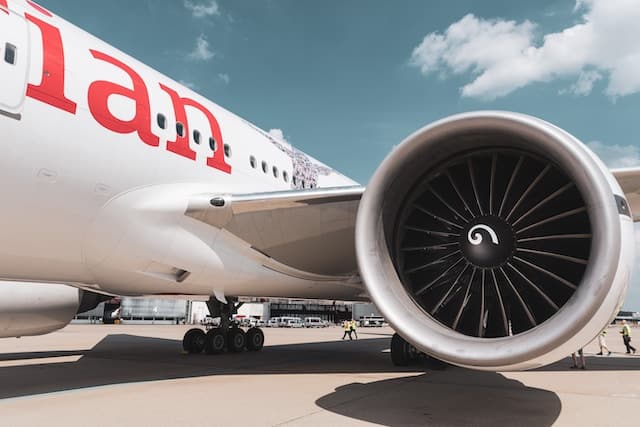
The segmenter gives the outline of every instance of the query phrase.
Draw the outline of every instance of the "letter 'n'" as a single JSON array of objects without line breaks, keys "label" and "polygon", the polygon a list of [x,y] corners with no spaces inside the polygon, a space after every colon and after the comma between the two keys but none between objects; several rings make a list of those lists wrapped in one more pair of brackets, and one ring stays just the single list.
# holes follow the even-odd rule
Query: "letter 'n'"
[{"label": "letter 'n'", "polygon": [[189,98],[182,97],[174,90],[160,83],[161,88],[170,95],[173,104],[176,120],[184,125],[185,130],[182,136],[177,134],[176,140],[167,142],[167,150],[183,156],[190,159],[195,160],[197,154],[189,147],[189,129],[188,120],[186,112],[186,105],[196,109],[206,116],[210,127],[211,133],[219,148],[207,159],[207,165],[226,173],[231,173],[231,166],[226,161],[224,157],[223,144],[222,133],[218,122],[214,115],[206,108],[201,104],[196,101]]}]

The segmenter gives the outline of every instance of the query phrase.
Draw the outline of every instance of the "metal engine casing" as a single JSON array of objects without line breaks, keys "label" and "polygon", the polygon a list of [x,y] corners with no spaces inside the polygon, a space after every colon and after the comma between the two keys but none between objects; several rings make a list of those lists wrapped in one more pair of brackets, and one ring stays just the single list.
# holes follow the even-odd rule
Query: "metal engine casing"
[{"label": "metal engine casing", "polygon": [[85,294],[92,295],[77,288],[61,284],[0,281],[0,338],[40,335],[55,331],[67,325],[78,311]]},{"label": "metal engine casing", "polygon": [[[451,364],[482,370],[512,370],[531,369],[546,365],[567,356],[592,340],[609,324],[622,305],[634,259],[634,230],[623,193],[615,179],[599,159],[584,145],[573,136],[553,125],[533,117],[510,112],[489,111],[456,115],[431,124],[412,134],[390,153],[373,175],[360,204],[356,225],[356,245],[359,268],[369,294],[374,302],[397,332],[417,349]],[[510,336],[487,338],[465,335],[438,322],[410,296],[395,267],[390,238],[398,212],[408,191],[425,172],[459,153],[497,146],[525,149],[556,164],[575,184],[585,202],[591,225],[592,235],[589,261],[581,281],[574,294],[553,316],[529,330]]]}]

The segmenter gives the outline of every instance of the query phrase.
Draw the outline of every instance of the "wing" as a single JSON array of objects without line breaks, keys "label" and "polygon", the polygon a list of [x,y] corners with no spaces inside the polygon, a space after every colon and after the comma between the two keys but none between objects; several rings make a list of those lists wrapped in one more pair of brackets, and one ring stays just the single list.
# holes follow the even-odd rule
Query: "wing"
[{"label": "wing", "polygon": [[[357,271],[355,248],[355,224],[358,206],[365,187],[356,186],[322,189],[236,195],[210,194],[200,196],[190,201],[186,214],[205,223],[225,230],[250,244],[254,249],[283,264],[302,271],[329,276],[349,275]],[[611,170],[628,199],[635,221],[640,221],[640,168]]]},{"label": "wing", "polygon": [[633,215],[634,221],[640,221],[640,168],[627,168],[623,169],[615,169],[611,171],[621,187],[630,206],[631,211]]},{"label": "wing", "polygon": [[208,194],[200,196],[190,201],[186,214],[205,223],[227,231],[250,244],[254,249],[279,262],[295,269],[321,275],[334,276],[353,274],[357,271],[355,248],[355,220],[360,199],[364,191],[364,187],[340,187],[336,188],[235,195]]}]

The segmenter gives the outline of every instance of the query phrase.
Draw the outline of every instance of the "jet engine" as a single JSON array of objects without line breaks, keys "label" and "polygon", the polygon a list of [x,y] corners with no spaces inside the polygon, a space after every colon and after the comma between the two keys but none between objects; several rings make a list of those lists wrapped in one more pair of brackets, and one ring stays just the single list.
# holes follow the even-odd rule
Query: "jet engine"
[{"label": "jet engine", "polygon": [[0,338],[40,335],[54,331],[67,325],[76,314],[93,308],[107,297],[62,284],[56,284],[0,281]]},{"label": "jet engine", "polygon": [[634,231],[628,205],[617,182],[597,157],[575,137],[547,122],[521,114],[501,112],[480,112],[453,116],[420,129],[395,148],[374,173],[360,204],[356,226],[356,246],[360,271],[372,299],[400,336],[419,350],[447,362],[461,366],[485,370],[533,369],[561,359],[589,342],[612,320],[622,304],[632,267],[634,252]]}]

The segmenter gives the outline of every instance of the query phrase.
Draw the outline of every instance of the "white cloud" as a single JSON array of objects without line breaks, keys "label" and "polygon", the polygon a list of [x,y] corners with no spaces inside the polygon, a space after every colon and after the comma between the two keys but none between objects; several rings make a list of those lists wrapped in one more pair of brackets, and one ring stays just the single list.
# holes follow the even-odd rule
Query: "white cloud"
[{"label": "white cloud", "polygon": [[288,142],[284,136],[284,132],[280,129],[274,128],[276,129],[270,129],[267,133],[277,140],[283,142],[288,143]]},{"label": "white cloud", "polygon": [[566,92],[584,95],[589,93],[598,79],[607,79],[605,93],[613,98],[640,92],[640,8],[637,0],[577,0],[575,12],[581,13],[580,22],[559,32],[546,34],[541,39],[536,36],[537,25],[527,20],[521,23],[499,19],[488,20],[469,14],[453,24],[443,33],[429,33],[413,51],[410,62],[426,75],[437,72],[440,76],[472,74],[473,80],[461,88],[461,95],[491,100],[508,94],[517,89],[536,82],[548,82],[552,80],[573,78],[577,81]]},{"label": "white cloud", "polygon": [[585,96],[590,94],[593,89],[595,82],[602,79],[602,75],[599,71],[591,70],[580,73],[577,82],[571,85],[568,89],[559,91],[561,94],[570,93],[580,96]]},{"label": "white cloud", "polygon": [[230,77],[228,74],[224,73],[219,73],[218,76],[225,84],[229,84],[230,82]]},{"label": "white cloud", "polygon": [[188,54],[188,58],[192,60],[199,61],[207,61],[211,59],[215,56],[214,52],[210,50],[209,43],[205,36],[201,33],[196,40],[196,45],[193,51]]},{"label": "white cloud", "polygon": [[184,6],[191,11],[193,17],[197,18],[201,18],[209,16],[220,15],[219,7],[216,0],[210,0],[209,2],[203,3],[193,2],[189,0],[184,0]]},{"label": "white cloud", "polygon": [[610,145],[604,144],[598,141],[587,143],[587,146],[598,155],[607,166],[611,168],[622,168],[627,167],[640,166],[640,148],[633,145]]}]

